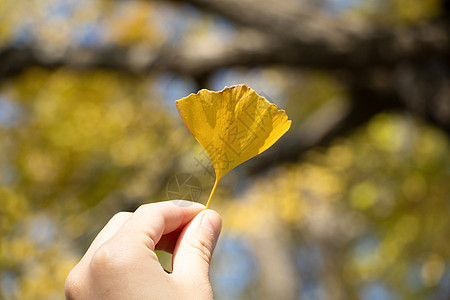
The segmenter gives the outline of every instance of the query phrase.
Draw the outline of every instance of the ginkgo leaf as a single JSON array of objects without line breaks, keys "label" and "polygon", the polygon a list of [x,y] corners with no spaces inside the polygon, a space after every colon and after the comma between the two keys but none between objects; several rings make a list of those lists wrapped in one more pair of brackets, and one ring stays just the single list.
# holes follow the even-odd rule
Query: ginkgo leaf
[{"label": "ginkgo leaf", "polygon": [[290,128],[291,123],[284,110],[278,110],[277,106],[267,101],[264,97],[260,96],[252,89],[244,85],[228,87],[218,93],[204,89],[195,94],[190,95],[175,102],[179,113],[184,123],[207,153],[211,160],[215,170],[216,180],[207,203],[208,207],[218,183],[225,174],[235,167],[269,148]]}]

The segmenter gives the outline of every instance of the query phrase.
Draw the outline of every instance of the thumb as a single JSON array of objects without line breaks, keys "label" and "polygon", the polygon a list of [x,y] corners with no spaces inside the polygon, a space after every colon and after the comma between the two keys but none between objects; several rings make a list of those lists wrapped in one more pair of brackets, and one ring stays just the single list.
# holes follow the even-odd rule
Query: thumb
[{"label": "thumb", "polygon": [[173,256],[173,275],[192,281],[193,280],[198,283],[206,281],[209,285],[209,267],[213,252],[219,236],[222,224],[222,219],[218,213],[212,210],[204,210],[197,215],[185,228],[179,238]]}]

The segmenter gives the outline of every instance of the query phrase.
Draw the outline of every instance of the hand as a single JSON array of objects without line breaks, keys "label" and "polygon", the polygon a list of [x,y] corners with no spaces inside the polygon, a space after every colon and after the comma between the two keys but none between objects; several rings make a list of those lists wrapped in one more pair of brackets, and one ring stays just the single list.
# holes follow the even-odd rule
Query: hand
[{"label": "hand", "polygon": [[[221,229],[221,217],[214,211],[205,209],[204,205],[180,200],[162,202],[143,205],[133,213],[123,212],[116,214],[108,223],[97,236],[84,256],[71,272],[66,280],[65,291],[67,299],[210,299],[214,299],[209,279],[209,266],[212,254]],[[173,271],[170,275],[163,269],[154,250],[164,250],[173,254]]]}]

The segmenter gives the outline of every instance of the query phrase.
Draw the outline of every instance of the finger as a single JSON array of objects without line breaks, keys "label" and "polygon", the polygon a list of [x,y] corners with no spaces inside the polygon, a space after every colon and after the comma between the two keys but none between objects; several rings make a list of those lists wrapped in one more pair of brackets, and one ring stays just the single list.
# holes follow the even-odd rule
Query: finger
[{"label": "finger", "polygon": [[132,213],[128,212],[120,212],[113,216],[110,220],[105,226],[99,233],[90,246],[85,254],[77,265],[71,271],[66,280],[66,286],[82,286],[87,279],[85,274],[88,274],[89,265],[95,252],[104,244],[114,236],[127,220],[131,217]]},{"label": "finger", "polygon": [[113,236],[114,236],[127,220],[131,217],[132,213],[130,212],[119,212],[111,218],[105,226],[99,233],[91,244],[87,251],[80,262],[80,264],[84,262],[90,262],[91,259],[96,250]]},{"label": "finger", "polygon": [[148,204],[140,206],[123,226],[119,230],[113,239],[122,242],[125,240],[131,243],[135,242],[139,244],[145,243],[149,249],[153,251],[160,240],[162,236],[182,229],[188,223],[201,211],[205,208],[202,204],[180,200],[168,201]]},{"label": "finger", "polygon": [[222,220],[220,216],[217,212],[210,210],[205,210],[197,215],[185,229],[180,236],[173,257],[173,274],[197,284],[205,283],[209,285],[209,266],[214,249],[219,236],[222,224]]}]

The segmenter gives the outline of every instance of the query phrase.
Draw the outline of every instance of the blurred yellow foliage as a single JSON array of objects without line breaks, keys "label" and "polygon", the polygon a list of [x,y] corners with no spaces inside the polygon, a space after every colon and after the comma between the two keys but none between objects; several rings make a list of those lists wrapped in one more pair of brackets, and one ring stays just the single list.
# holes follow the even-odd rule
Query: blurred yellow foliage
[{"label": "blurred yellow foliage", "polygon": [[120,45],[129,45],[143,43],[150,45],[160,45],[165,41],[165,36],[160,31],[155,21],[157,12],[154,9],[154,5],[152,2],[140,0],[142,1],[123,2],[114,8],[110,17],[108,20],[109,36],[109,40],[116,42]]}]

